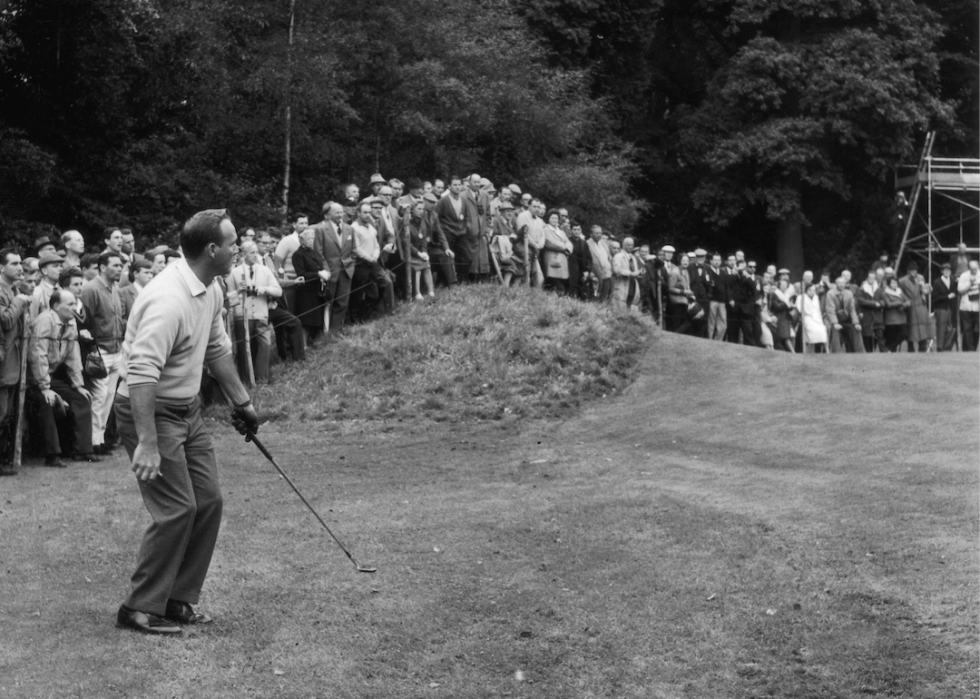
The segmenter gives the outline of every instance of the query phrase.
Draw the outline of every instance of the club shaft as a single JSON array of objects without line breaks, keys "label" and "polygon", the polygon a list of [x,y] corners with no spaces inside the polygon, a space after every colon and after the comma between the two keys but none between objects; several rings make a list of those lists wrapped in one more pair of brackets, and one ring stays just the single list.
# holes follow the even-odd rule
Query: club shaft
[{"label": "club shaft", "polygon": [[358,568],[360,567],[352,555],[331,530],[324,520],[303,495],[254,433],[249,432],[248,437],[271,463],[305,505],[354,565]]}]

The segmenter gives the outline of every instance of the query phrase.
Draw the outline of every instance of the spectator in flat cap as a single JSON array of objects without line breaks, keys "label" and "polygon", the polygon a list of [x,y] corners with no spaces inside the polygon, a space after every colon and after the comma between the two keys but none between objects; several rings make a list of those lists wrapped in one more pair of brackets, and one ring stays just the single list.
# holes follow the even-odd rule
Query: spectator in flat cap
[{"label": "spectator in flat cap", "polygon": [[514,277],[522,278],[524,273],[523,250],[514,249],[518,237],[514,229],[514,223],[516,216],[516,211],[511,201],[507,200],[500,203],[500,208],[494,222],[491,247],[499,263],[504,286],[508,287]]},{"label": "spectator in flat cap", "polygon": [[379,196],[382,187],[388,184],[384,177],[380,173],[376,173],[371,176],[369,184],[373,196]]},{"label": "spectator in flat cap", "polygon": [[63,257],[50,250],[42,253],[38,263],[40,278],[33,291],[29,314],[29,318],[33,320],[49,308],[49,300],[53,292],[58,286],[58,282],[63,266]]}]

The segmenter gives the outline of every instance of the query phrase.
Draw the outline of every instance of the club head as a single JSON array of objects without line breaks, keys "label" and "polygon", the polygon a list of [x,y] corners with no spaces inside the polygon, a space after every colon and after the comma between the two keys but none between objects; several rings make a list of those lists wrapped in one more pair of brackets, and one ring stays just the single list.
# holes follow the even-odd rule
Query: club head
[{"label": "club head", "polygon": [[377,567],[371,567],[359,565],[357,567],[357,572],[362,573],[374,573],[377,571]]}]

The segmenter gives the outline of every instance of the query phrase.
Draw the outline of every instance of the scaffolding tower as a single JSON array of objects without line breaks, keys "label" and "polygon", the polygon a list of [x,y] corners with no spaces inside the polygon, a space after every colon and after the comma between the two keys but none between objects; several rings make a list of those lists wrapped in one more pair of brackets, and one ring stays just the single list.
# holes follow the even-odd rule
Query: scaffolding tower
[{"label": "scaffolding tower", "polygon": [[967,253],[975,256],[980,250],[980,159],[960,158],[938,158],[931,155],[936,132],[928,132],[918,166],[902,166],[901,171],[915,170],[912,174],[901,176],[896,172],[896,188],[899,192],[910,191],[908,215],[905,219],[903,235],[895,266],[897,272],[905,255],[926,261],[926,276],[931,286],[934,268],[949,260],[951,255],[957,253],[961,244],[965,244]]}]

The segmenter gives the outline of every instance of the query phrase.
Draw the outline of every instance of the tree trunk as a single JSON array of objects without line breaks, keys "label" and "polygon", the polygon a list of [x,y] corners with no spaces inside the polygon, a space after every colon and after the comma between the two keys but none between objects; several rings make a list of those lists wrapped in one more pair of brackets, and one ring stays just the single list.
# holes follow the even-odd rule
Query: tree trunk
[{"label": "tree trunk", "polygon": [[792,280],[800,279],[804,270],[804,263],[802,233],[802,224],[800,216],[792,216],[777,223],[777,260],[780,268],[786,268],[790,270]]},{"label": "tree trunk", "polygon": [[294,32],[295,8],[295,0],[290,1],[290,12],[287,51],[287,76],[285,88],[285,123],[284,162],[281,212],[283,224],[288,224],[288,216],[291,164],[291,98],[292,76],[292,51]]}]

